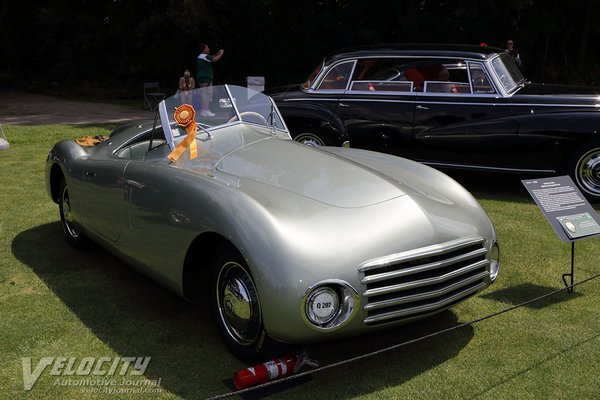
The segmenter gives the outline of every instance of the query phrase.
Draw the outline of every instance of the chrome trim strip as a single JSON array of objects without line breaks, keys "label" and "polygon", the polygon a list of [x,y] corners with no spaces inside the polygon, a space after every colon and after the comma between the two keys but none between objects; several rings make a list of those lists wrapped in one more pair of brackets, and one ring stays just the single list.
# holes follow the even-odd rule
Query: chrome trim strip
[{"label": "chrome trim strip", "polygon": [[363,322],[366,324],[382,321],[394,318],[417,313],[424,311],[436,310],[444,307],[462,298],[464,298],[480,290],[487,285],[483,283],[472,288],[456,294],[442,301],[425,306],[411,308],[379,315],[367,317]]},{"label": "chrome trim strip", "polygon": [[434,284],[442,283],[446,281],[483,267],[489,267],[490,261],[486,259],[453,271],[437,277],[413,281],[401,284],[366,290],[363,294],[364,297],[371,297],[373,296],[400,292],[406,290],[427,286]]},{"label": "chrome trim strip", "polygon": [[[418,92],[412,92],[409,96],[417,98],[412,100],[372,99],[358,99],[346,98],[342,99],[334,98],[315,98],[287,99],[282,100],[285,102],[300,101],[313,101],[317,100],[322,101],[337,101],[357,102],[362,101],[385,102],[414,103],[418,102],[424,104],[454,105],[477,106],[507,106],[530,107],[554,107],[591,108],[598,109],[600,108],[600,104],[550,104],[528,103],[510,103],[506,102],[498,103],[484,103],[461,101],[452,102],[432,101],[428,101],[423,98],[430,97],[439,96],[439,94],[430,94]],[[485,98],[491,98],[489,97],[499,98],[496,94],[471,94],[468,96],[473,96]],[[345,94],[345,91],[338,91],[337,94]],[[328,90],[327,94],[332,94],[332,92]],[[400,93],[405,94],[405,92],[397,92]]]},{"label": "chrome trim strip", "polygon": [[482,248],[444,260],[407,268],[400,269],[379,274],[367,276],[362,279],[361,283],[365,284],[369,284],[405,276],[425,271],[433,270],[441,268],[466,260],[486,255],[488,250],[483,247]]},{"label": "chrome trim strip", "polygon": [[[304,101],[313,101],[317,100],[322,101],[338,101],[338,98],[302,98],[298,99],[284,99],[283,102],[287,102]],[[330,94],[329,91],[328,94]]]},{"label": "chrome trim strip", "polygon": [[518,173],[529,173],[550,174],[554,174],[558,172],[555,170],[531,169],[518,168],[498,167],[476,166],[461,164],[444,163],[440,162],[424,161],[418,161],[427,165],[439,167],[444,167],[466,169],[480,170],[493,171],[500,171]]},{"label": "chrome trim strip", "polygon": [[438,290],[420,293],[415,295],[396,298],[383,301],[369,303],[364,306],[365,311],[380,309],[407,303],[439,297],[470,284],[489,277],[489,273],[485,271],[470,278]]},{"label": "chrome trim strip", "polygon": [[484,238],[477,236],[468,236],[468,237],[456,239],[445,243],[436,244],[421,248],[410,250],[403,252],[381,257],[364,262],[358,267],[359,272],[362,272],[401,262],[404,262],[419,258],[443,254],[473,245],[481,244],[483,247]]},{"label": "chrome trim strip", "polygon": [[[432,311],[411,316],[407,316],[401,319],[402,322],[405,323],[413,321],[417,321],[426,318],[430,317],[441,312],[445,310],[444,308]],[[388,321],[384,320],[372,321],[368,321],[366,320],[373,317],[369,317],[363,321],[363,323],[375,325],[379,326],[381,325],[397,323],[397,320]],[[468,299],[468,297],[461,301],[461,302]]]}]

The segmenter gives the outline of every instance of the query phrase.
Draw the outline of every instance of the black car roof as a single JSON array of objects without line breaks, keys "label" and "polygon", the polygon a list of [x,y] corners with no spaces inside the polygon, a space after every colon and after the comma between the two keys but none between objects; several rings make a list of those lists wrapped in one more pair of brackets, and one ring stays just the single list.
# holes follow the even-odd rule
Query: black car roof
[{"label": "black car roof", "polygon": [[464,58],[471,58],[484,60],[505,50],[496,47],[459,44],[435,44],[413,43],[393,43],[391,44],[382,44],[352,47],[339,50],[327,56],[325,60],[327,64],[343,59],[350,58],[377,56],[425,56],[429,57],[434,56]]}]

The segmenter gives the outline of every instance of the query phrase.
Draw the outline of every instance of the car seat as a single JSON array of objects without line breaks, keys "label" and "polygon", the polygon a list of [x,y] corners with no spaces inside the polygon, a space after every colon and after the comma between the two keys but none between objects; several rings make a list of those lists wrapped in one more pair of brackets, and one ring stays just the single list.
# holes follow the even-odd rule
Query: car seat
[{"label": "car seat", "polygon": [[406,79],[413,82],[413,91],[422,91],[423,89],[424,78],[422,74],[418,69],[414,68],[409,68],[405,70],[404,75]]}]

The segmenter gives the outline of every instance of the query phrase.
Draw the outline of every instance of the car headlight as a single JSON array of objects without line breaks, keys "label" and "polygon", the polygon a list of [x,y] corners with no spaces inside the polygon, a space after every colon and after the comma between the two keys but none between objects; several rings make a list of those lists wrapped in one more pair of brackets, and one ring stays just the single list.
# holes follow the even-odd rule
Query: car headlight
[{"label": "car headlight", "polygon": [[301,310],[305,319],[316,328],[323,329],[330,329],[338,327],[348,320],[355,310],[355,305],[358,304],[358,294],[350,285],[344,282],[336,280],[331,280],[319,283],[308,290],[302,301]]},{"label": "car headlight", "polygon": [[307,316],[311,322],[317,325],[323,325],[332,320],[339,310],[339,297],[335,291],[328,287],[323,287],[315,291],[309,296],[306,307]]},{"label": "car headlight", "polygon": [[491,247],[489,255],[490,265],[490,281],[493,282],[495,281],[498,275],[500,267],[500,254],[499,245],[495,241]]}]

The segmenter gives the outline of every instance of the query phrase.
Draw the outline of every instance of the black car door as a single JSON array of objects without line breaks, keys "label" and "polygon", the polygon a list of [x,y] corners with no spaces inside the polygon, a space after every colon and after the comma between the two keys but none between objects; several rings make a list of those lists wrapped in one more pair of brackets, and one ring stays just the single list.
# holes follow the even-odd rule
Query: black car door
[{"label": "black car door", "polygon": [[412,131],[414,115],[414,108],[415,94],[412,90],[412,83],[403,76],[400,67],[404,61],[399,58],[366,58],[357,60],[353,73],[351,82],[346,86],[346,90],[339,95],[337,114],[343,123],[350,142],[350,146],[353,147],[395,154],[413,140]]},{"label": "black car door", "polygon": [[412,130],[414,114],[414,107],[415,95],[409,91],[403,92],[350,90],[340,95],[338,102],[338,115],[343,122],[350,142],[349,146],[394,154],[399,154],[401,149],[411,145],[410,143],[413,139]]},{"label": "black car door", "polygon": [[[469,72],[464,61],[449,61],[445,60],[445,66],[451,69],[452,78],[447,82],[440,81],[435,77],[425,78],[423,92],[419,92],[416,99],[414,127],[413,132],[414,140],[410,149],[404,155],[416,160],[439,166],[456,166],[470,168],[511,168],[515,165],[513,154],[517,145],[518,122],[512,112],[510,104],[498,94],[489,76],[485,72],[484,65],[479,63],[470,63]],[[484,79],[478,78],[477,85],[470,85],[471,78],[475,80],[476,70],[484,73]],[[442,85],[447,90],[439,90]]]}]

